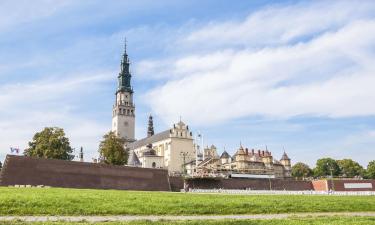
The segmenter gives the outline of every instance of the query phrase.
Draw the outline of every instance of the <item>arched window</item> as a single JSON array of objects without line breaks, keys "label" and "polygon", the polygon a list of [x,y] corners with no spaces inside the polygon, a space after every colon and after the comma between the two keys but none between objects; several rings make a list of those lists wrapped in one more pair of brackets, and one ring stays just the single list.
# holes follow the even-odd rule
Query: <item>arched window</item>
[{"label": "arched window", "polygon": [[156,163],[154,161],[152,164],[152,168],[156,168]]}]

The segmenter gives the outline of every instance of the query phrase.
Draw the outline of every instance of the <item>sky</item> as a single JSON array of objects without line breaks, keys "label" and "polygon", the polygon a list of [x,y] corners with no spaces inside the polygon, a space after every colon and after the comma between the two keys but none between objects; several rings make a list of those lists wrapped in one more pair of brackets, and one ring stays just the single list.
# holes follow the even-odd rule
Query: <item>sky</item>
[{"label": "sky", "polygon": [[74,149],[84,148],[86,162],[98,156],[98,147],[103,135],[111,129],[111,115],[120,63],[126,36],[128,53],[131,61],[132,83],[135,92],[136,116],[136,139],[146,137],[148,115],[153,114],[155,131],[159,132],[169,128],[181,118],[195,133],[203,133],[205,145],[216,145],[220,154],[225,148],[231,155],[242,145],[251,149],[269,149],[278,160],[285,149],[293,163],[301,161],[313,166],[318,158],[329,157],[337,159],[352,158],[365,167],[375,156],[375,1],[292,1],[198,0],[184,1],[168,0],[108,1],[90,0],[1,0],[0,5],[0,162],[10,153],[10,147],[25,149],[35,133],[49,126],[63,127]]}]

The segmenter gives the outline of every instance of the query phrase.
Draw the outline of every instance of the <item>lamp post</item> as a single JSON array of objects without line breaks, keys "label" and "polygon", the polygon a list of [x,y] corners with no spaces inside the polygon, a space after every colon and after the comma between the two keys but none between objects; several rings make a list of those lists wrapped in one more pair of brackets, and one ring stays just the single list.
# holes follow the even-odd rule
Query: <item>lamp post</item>
[{"label": "lamp post", "polygon": [[183,163],[182,167],[183,171],[183,175],[186,175],[186,164],[185,166],[186,162],[186,157],[190,154],[187,152],[180,152],[180,154],[183,159]]},{"label": "lamp post", "polygon": [[330,171],[330,173],[331,177],[330,175],[331,181],[332,191],[335,191],[334,183],[333,178],[333,167],[331,164],[330,166],[328,162],[327,165],[327,166]]}]

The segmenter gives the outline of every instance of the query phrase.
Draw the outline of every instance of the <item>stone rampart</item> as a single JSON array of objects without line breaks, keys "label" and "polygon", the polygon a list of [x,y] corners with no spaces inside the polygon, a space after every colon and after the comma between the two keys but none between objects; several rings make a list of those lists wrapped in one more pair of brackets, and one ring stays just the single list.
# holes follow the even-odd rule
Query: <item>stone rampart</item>
[{"label": "stone rampart", "polygon": [[7,155],[0,177],[0,186],[19,185],[30,185],[34,186],[41,185],[55,187],[80,188],[107,189],[133,190],[154,191],[170,191],[170,187],[168,179],[168,170],[142,168],[122,166],[116,166],[101,164],[61,160],[45,159],[29,157]]}]

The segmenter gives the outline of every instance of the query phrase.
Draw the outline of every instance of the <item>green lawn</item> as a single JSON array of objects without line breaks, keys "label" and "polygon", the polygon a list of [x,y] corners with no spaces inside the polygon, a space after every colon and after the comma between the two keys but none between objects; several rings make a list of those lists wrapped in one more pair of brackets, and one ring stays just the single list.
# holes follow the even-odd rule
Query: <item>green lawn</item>
[{"label": "green lawn", "polygon": [[375,197],[371,196],[287,196],[262,195],[258,196],[240,195],[189,194],[179,193],[147,192],[103,190],[93,190],[50,188],[46,189],[30,188],[8,188],[2,187],[0,190],[0,215],[123,215],[127,214],[134,215],[162,215],[227,214],[250,214],[273,213],[314,212],[346,212],[375,211]]},{"label": "green lawn", "polygon": [[[124,223],[119,222],[115,222],[99,223],[105,225],[368,225],[375,224],[375,218],[365,217],[328,217],[323,218],[302,218],[275,220],[233,220],[211,221],[161,221],[157,222],[145,221],[128,222]],[[6,225],[89,225],[94,223],[79,222],[75,223],[61,222],[33,223],[19,222],[0,222],[1,224]]]}]

